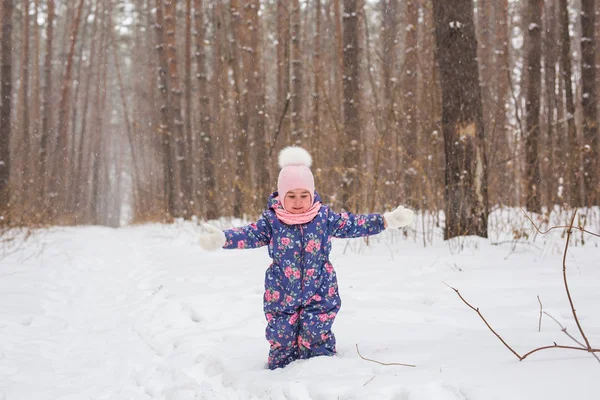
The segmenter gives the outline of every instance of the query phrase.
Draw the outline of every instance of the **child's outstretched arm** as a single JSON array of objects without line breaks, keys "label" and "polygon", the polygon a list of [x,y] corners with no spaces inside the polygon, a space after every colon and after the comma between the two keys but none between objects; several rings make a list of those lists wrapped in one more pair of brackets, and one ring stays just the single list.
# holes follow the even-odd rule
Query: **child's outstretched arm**
[{"label": "child's outstretched arm", "polygon": [[233,249],[254,248],[264,246],[268,244],[271,238],[271,228],[265,217],[262,216],[257,222],[243,227],[233,228],[223,231],[208,224],[203,225],[207,233],[200,234],[200,246],[206,250],[217,250],[218,248]]},{"label": "child's outstretched arm", "polygon": [[330,232],[334,237],[343,238],[351,238],[374,235],[379,233],[387,228],[397,228],[411,224],[414,218],[414,212],[399,205],[395,210],[381,214],[360,214],[344,213],[338,214],[330,210],[329,219]]},{"label": "child's outstretched arm", "polygon": [[343,212],[339,214],[329,210],[328,222],[330,234],[334,237],[341,238],[352,238],[368,236],[377,234],[381,232],[385,229],[384,220],[383,216],[379,214],[356,214]]}]

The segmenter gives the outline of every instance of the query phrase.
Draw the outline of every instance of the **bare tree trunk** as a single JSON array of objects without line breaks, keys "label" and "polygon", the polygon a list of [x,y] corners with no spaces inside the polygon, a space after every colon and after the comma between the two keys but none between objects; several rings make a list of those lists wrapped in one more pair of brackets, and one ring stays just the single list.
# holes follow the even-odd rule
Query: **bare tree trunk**
[{"label": "bare tree trunk", "polygon": [[22,6],[23,8],[23,35],[22,42],[23,44],[21,66],[21,89],[20,98],[21,104],[20,108],[21,114],[21,132],[23,139],[23,149],[24,157],[21,161],[21,185],[20,190],[21,204],[26,204],[24,210],[29,211],[29,195],[31,186],[29,183],[31,172],[31,158],[30,121],[29,91],[30,73],[29,69],[30,59],[30,35],[29,30],[30,26],[29,9],[30,0],[23,0]]},{"label": "bare tree trunk", "polygon": [[[277,1],[277,92],[277,115],[281,115],[285,122],[290,120],[283,114],[286,106],[286,99],[290,90],[290,13],[288,1]],[[282,131],[280,135],[284,138],[284,142],[287,142],[289,132],[288,123],[283,123],[281,127]],[[273,142],[272,146],[276,145]]]},{"label": "bare tree trunk", "polygon": [[599,194],[597,176],[598,160],[597,162],[599,138],[598,140],[596,92],[596,55],[595,46],[596,42],[595,33],[595,0],[582,0],[582,10],[581,14],[582,34],[581,44],[582,50],[582,87],[583,93],[582,97],[583,117],[583,138],[584,142],[583,167],[584,184],[586,197],[585,205],[589,207],[593,205],[598,205],[598,196]]},{"label": "bare tree trunk", "polygon": [[302,53],[300,40],[301,38],[301,26],[300,5],[299,0],[292,0],[291,5],[291,53],[290,60],[292,68],[291,81],[291,142],[295,144],[301,144],[304,138],[305,132],[303,113],[303,107],[304,99],[302,95],[303,83],[303,76]]},{"label": "bare tree trunk", "polygon": [[321,32],[322,28],[321,19],[322,8],[321,4],[321,0],[315,0],[315,30],[313,40],[313,91],[312,124],[311,147],[313,149],[315,162],[316,165],[322,165],[322,159],[320,142],[320,136],[322,135],[320,123],[320,115],[321,97],[320,93],[322,85],[322,81],[321,76],[322,72],[321,49]]},{"label": "bare tree trunk", "polygon": [[184,88],[185,92],[184,129],[184,162],[187,172],[182,178],[184,190],[188,190],[188,202],[187,209],[190,215],[194,215],[197,209],[196,193],[194,176],[196,176],[196,155],[194,151],[194,134],[192,128],[192,57],[191,53],[192,43],[192,4],[191,0],[186,0],[185,44]]},{"label": "bare tree trunk", "polygon": [[[402,76],[402,99],[403,111],[402,116],[403,124],[402,146],[405,152],[403,165],[398,167],[397,174],[403,173],[404,191],[403,200],[412,207],[418,207],[417,178],[419,174],[419,168],[417,156],[417,151],[419,144],[417,125],[417,100],[418,56],[419,47],[417,35],[417,30],[419,22],[419,6],[417,0],[408,0],[405,5],[406,9],[407,26],[405,28],[406,33],[404,51],[404,66]],[[397,197],[401,193],[395,193]]]},{"label": "bare tree trunk", "polygon": [[66,212],[67,199],[68,195],[68,183],[70,167],[69,140],[68,136],[69,130],[69,117],[72,77],[72,72],[74,60],[75,48],[84,4],[84,0],[80,0],[70,32],[70,43],[64,71],[59,108],[59,113],[57,129],[57,144],[58,158],[53,165],[53,170],[50,188],[52,192],[57,191],[57,196],[53,198],[55,202],[52,210],[59,215]]},{"label": "bare tree trunk", "polygon": [[94,105],[92,118],[93,124],[90,130],[91,142],[90,141],[91,164],[89,169],[91,176],[88,204],[87,207],[90,222],[94,224],[100,224],[103,216],[101,211],[102,205],[100,193],[101,181],[101,158],[105,154],[103,150],[104,138],[104,117],[106,93],[107,54],[108,40],[108,34],[111,24],[110,25],[111,12],[110,1],[108,7],[104,1],[103,6],[99,13],[102,17],[100,26],[101,34],[100,45],[98,51],[98,65],[95,82],[96,81]]},{"label": "bare tree trunk", "polygon": [[[140,157],[144,163],[142,169],[147,172],[144,176],[146,183],[144,195],[139,198],[143,203],[137,213],[137,217],[146,219],[151,215],[164,212],[166,201],[164,187],[165,178],[164,173],[165,169],[163,161],[163,135],[159,134],[160,130],[160,112],[156,113],[158,98],[156,93],[159,89],[156,83],[158,60],[154,52],[149,52],[156,45],[155,34],[152,29],[146,29],[140,33],[140,38],[145,45],[140,47],[145,65],[144,71],[140,83],[142,92],[147,93],[145,106],[136,113],[139,117],[149,120],[148,126],[153,134],[143,134],[138,138],[143,154],[148,154],[152,157]],[[152,0],[138,0],[138,9],[144,10],[141,21],[145,22],[145,26],[153,26],[152,11]]]},{"label": "bare tree trunk", "polygon": [[[34,139],[34,143],[31,146],[36,149],[36,153],[40,132],[41,99],[40,98],[41,87],[40,68],[40,27],[38,22],[39,8],[39,0],[34,0],[33,27],[33,36],[34,40],[33,47],[33,86],[31,96],[31,117],[30,121],[31,127],[31,139]],[[29,162],[30,177],[28,183],[31,187],[35,184],[34,176],[37,169],[36,163],[38,154],[33,154]],[[32,187],[29,190],[30,203],[35,200],[30,197],[36,195]]]},{"label": "bare tree trunk", "polygon": [[246,34],[238,0],[230,0],[230,9],[232,36],[231,47],[231,56],[229,62],[231,67],[233,80],[235,111],[238,128],[234,144],[237,156],[235,160],[235,175],[233,179],[234,189],[234,205],[233,212],[235,217],[242,217],[244,213],[246,202],[249,196],[248,186],[248,133],[249,129],[248,116],[248,94],[244,83],[242,67],[240,65],[241,58],[238,49],[242,48],[243,39]]},{"label": "bare tree trunk", "polygon": [[508,137],[511,133],[508,116],[508,106],[510,95],[510,88],[509,75],[511,70],[510,59],[510,44],[509,4],[509,0],[493,0],[495,20],[497,24],[496,44],[495,49],[496,56],[494,69],[497,76],[497,83],[494,126],[495,137],[491,141],[497,144],[493,152],[497,154],[493,168],[501,171],[496,174],[498,181],[497,198],[501,204],[511,204],[510,186],[514,184],[514,161],[511,163],[511,141]]},{"label": "bare tree trunk", "polygon": [[0,212],[3,224],[9,221],[7,213],[10,205],[10,170],[11,166],[10,153],[10,140],[12,123],[11,118],[12,88],[12,26],[13,4],[13,0],[3,0],[1,36],[0,39],[0,61],[1,65],[0,70]]},{"label": "bare tree trunk", "polygon": [[390,107],[393,101],[394,90],[397,85],[396,68],[398,41],[399,32],[398,31],[398,0],[381,0],[380,6],[382,23],[381,30],[381,68],[383,80],[383,97],[386,108]]},{"label": "bare tree trunk", "polygon": [[[418,97],[418,117],[420,128],[419,130],[423,138],[423,147],[427,154],[421,157],[424,165],[420,172],[424,178],[418,182],[422,192],[423,210],[439,210],[444,208],[443,188],[444,184],[444,176],[438,172],[443,170],[444,160],[444,142],[442,137],[439,133],[441,129],[441,116],[442,112],[440,83],[438,79],[440,75],[435,55],[435,28],[433,10],[429,7],[421,7],[422,21],[419,27],[419,41],[421,49],[418,53],[420,70]],[[393,207],[394,203],[388,206]]]},{"label": "bare tree trunk", "polygon": [[[245,18],[249,31],[245,62],[250,63],[245,68],[248,72],[246,79],[248,83],[249,99],[250,123],[256,151],[256,159],[259,163],[255,169],[256,200],[253,209],[254,213],[263,208],[270,193],[271,184],[268,178],[269,174],[265,170],[264,165],[272,165],[268,158],[265,121],[266,106],[263,64],[263,53],[261,43],[261,36],[262,32],[259,15],[260,4],[259,0],[251,0],[245,7]],[[270,171],[271,167],[266,169]]]},{"label": "bare tree trunk", "polygon": [[400,135],[398,101],[397,94],[400,83],[397,75],[402,75],[397,72],[397,52],[400,33],[399,28],[399,7],[398,0],[381,0],[382,21],[381,44],[381,67],[383,83],[383,110],[382,121],[383,125],[382,140],[383,149],[381,149],[383,160],[387,160],[382,171],[384,182],[394,182],[394,186],[390,184],[385,192],[385,198],[391,198],[397,195],[396,190],[391,190],[399,185],[399,150],[396,144]]},{"label": "bare tree trunk", "polygon": [[580,171],[580,160],[581,154],[579,150],[575,120],[575,109],[572,82],[571,49],[570,43],[568,5],[566,0],[559,0],[559,12],[561,31],[560,42],[561,53],[562,77],[566,94],[567,128],[567,151],[564,157],[567,168],[564,179],[568,189],[569,199],[570,206],[576,207],[582,205],[581,196],[582,183]]},{"label": "bare tree trunk", "polygon": [[539,139],[540,135],[540,105],[541,83],[541,24],[543,9],[543,0],[528,0],[528,6],[527,17],[529,22],[528,26],[527,61],[527,69],[528,73],[526,103],[526,175],[527,179],[526,198],[526,205],[528,210],[537,213],[541,212],[540,193]]},{"label": "bare tree trunk", "polygon": [[44,81],[42,107],[42,118],[40,144],[38,175],[39,182],[37,183],[38,193],[38,201],[44,213],[47,213],[46,185],[48,177],[47,174],[48,140],[51,135],[51,114],[52,92],[52,69],[53,47],[54,31],[53,27],[55,15],[54,0],[47,0],[46,40],[46,49],[44,63]]},{"label": "bare tree trunk", "polygon": [[[215,94],[212,108],[214,117],[214,125],[210,125],[215,132],[211,134],[215,159],[222,160],[230,157],[230,146],[221,146],[218,138],[223,138],[229,143],[234,143],[235,137],[232,132],[238,132],[236,125],[237,117],[233,118],[228,113],[228,107],[235,99],[230,89],[230,79],[228,27],[226,23],[225,3],[219,2],[212,8],[211,18],[214,28],[211,42],[215,43],[212,60],[212,69],[215,73],[211,88]],[[235,187],[232,183],[234,179],[235,162],[226,162],[220,161],[213,164],[215,171],[219,170],[219,176],[215,174],[217,191],[224,194],[228,192],[234,194],[233,196],[220,196],[224,200],[219,210],[227,215],[231,215],[235,206]]]},{"label": "bare tree trunk", "polygon": [[188,219],[191,214],[192,188],[190,185],[188,166],[186,155],[186,140],[184,132],[184,125],[181,108],[182,100],[182,91],[179,74],[176,38],[176,29],[177,23],[175,5],[177,1],[171,0],[163,0],[164,20],[166,51],[168,66],[169,94],[170,112],[171,131],[175,138],[175,159],[178,166],[175,171],[176,177],[176,201],[177,216],[184,216]]},{"label": "bare tree trunk", "polygon": [[549,209],[557,202],[557,185],[560,175],[557,170],[555,163],[559,158],[555,157],[556,140],[555,138],[557,131],[555,127],[557,111],[556,92],[556,64],[557,60],[556,45],[556,1],[553,0],[548,2],[544,11],[545,33],[543,44],[544,48],[544,75],[546,115],[546,153],[547,160],[546,171],[544,178],[546,189],[546,196]]},{"label": "bare tree trunk", "polygon": [[[103,15],[100,10],[99,0],[96,0],[95,5],[94,20],[92,26],[90,53],[90,57],[88,61],[87,75],[84,88],[84,96],[81,117],[81,125],[79,131],[79,137],[77,141],[78,149],[76,152],[77,159],[74,163],[72,172],[73,180],[73,198],[72,205],[75,212],[75,218],[86,218],[85,208],[88,204],[83,201],[88,191],[87,179],[82,178],[87,176],[86,172],[87,170],[84,160],[84,155],[86,154],[87,134],[88,107],[90,103],[91,83],[94,77],[95,71],[99,71],[100,67],[96,65],[96,60],[99,55],[98,48],[103,49],[104,32],[102,30],[100,41],[100,46],[97,46],[98,42],[97,31],[98,23],[103,20]],[[100,72],[96,72],[96,79],[100,76]]]},{"label": "bare tree trunk", "polygon": [[194,6],[195,10],[196,54],[198,86],[199,108],[199,134],[198,138],[202,156],[202,172],[199,190],[201,190],[201,197],[204,210],[205,218],[209,220],[217,218],[218,208],[216,197],[216,183],[214,163],[214,146],[211,128],[209,88],[207,70],[207,62],[205,40],[203,10],[203,0],[195,0]]},{"label": "bare tree trunk", "polygon": [[[89,7],[83,18],[83,23],[81,40],[76,58],[77,60],[77,69],[73,81],[77,83],[71,104],[71,116],[69,142],[69,162],[68,183],[68,187],[73,187],[77,184],[75,179],[79,178],[76,164],[79,156],[77,150],[79,146],[79,140],[78,121],[83,119],[80,113],[81,96],[84,78],[83,71],[87,61],[83,54],[88,45],[95,39],[94,37],[89,41],[86,40],[89,33],[88,22],[89,16],[94,13],[94,21],[92,24],[92,36],[96,33],[98,5],[98,0],[95,0]],[[74,201],[77,190],[69,190],[67,206],[68,212],[77,220],[80,216],[77,211],[77,206]],[[87,93],[84,94],[87,102]]]},{"label": "bare tree trunk", "polygon": [[[334,76],[335,80],[334,85],[335,103],[338,114],[333,117],[337,119],[343,118],[344,92],[344,75],[345,71],[344,62],[345,57],[344,54],[344,44],[343,21],[340,2],[341,0],[333,0],[335,29],[335,50]],[[337,138],[339,142],[343,138]]]},{"label": "bare tree trunk", "polygon": [[478,74],[477,55],[477,46],[473,22],[472,0],[433,0],[436,38],[436,52],[441,74],[442,98],[442,122],[446,159],[446,185],[445,189],[446,199],[445,213],[446,221],[444,238],[449,239],[456,236],[473,234],[487,238],[487,219],[488,215],[487,192],[487,166],[484,148],[484,132],[481,94],[477,78]]},{"label": "bare tree trunk", "polygon": [[358,171],[362,164],[362,158],[360,153],[361,145],[361,129],[359,111],[361,106],[360,89],[359,19],[360,10],[359,5],[360,0],[344,0],[344,14],[343,43],[344,55],[343,59],[344,71],[343,100],[344,129],[346,145],[344,146],[343,153],[344,160],[343,164],[342,199],[342,205],[345,210],[356,210],[360,200],[358,194],[360,185]]},{"label": "bare tree trunk", "polygon": [[172,217],[177,215],[175,199],[175,180],[176,180],[173,139],[173,133],[171,129],[170,112],[169,82],[167,78],[169,67],[166,51],[165,28],[162,4],[162,0],[156,0],[156,22],[155,27],[157,39],[157,43],[156,48],[158,52],[159,67],[158,74],[158,86],[161,96],[162,105],[160,108],[160,123],[158,131],[161,138],[164,174],[164,197],[166,201],[166,218]]}]

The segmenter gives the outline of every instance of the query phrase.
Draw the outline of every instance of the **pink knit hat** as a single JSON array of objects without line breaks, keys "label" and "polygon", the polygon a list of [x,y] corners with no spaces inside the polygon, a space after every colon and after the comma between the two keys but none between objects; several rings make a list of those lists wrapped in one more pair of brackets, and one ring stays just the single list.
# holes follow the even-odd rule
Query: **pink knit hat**
[{"label": "pink knit hat", "polygon": [[290,146],[283,149],[279,154],[278,162],[281,169],[279,174],[277,187],[278,193],[282,203],[284,198],[288,191],[296,189],[304,189],[309,191],[311,196],[311,204],[313,203],[315,187],[314,178],[310,168],[312,164],[312,158],[308,152],[302,148],[294,146]]}]

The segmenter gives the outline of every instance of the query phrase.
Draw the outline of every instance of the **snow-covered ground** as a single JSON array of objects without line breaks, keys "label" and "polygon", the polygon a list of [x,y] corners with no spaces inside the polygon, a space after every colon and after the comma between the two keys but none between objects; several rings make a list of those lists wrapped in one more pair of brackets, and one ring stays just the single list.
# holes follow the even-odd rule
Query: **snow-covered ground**
[{"label": "snow-covered ground", "polygon": [[[541,351],[520,362],[444,282],[458,289],[517,352],[523,354],[536,347],[554,344],[577,345],[546,315],[538,332],[540,307],[538,295],[546,311],[568,328],[569,333],[580,339],[569,305],[562,278],[563,239],[559,230],[533,239],[533,231],[522,215],[514,214],[531,238],[515,241],[498,233],[502,228],[511,234],[511,225],[496,222],[489,240],[471,237],[445,242],[436,238],[424,248],[420,234],[406,238],[401,232],[389,232],[370,238],[369,246],[361,239],[335,241],[332,260],[338,272],[343,307],[334,325],[339,356],[296,361],[284,369],[269,371],[265,367],[268,345],[264,337],[265,320],[262,311],[263,276],[269,260],[265,249],[204,252],[196,245],[200,229],[191,223],[135,226],[115,229],[97,227],[57,228],[39,232],[24,242],[10,242],[0,263],[0,400],[165,399],[372,399],[434,400],[599,399],[600,362],[587,352],[555,349]],[[570,289],[581,324],[592,346],[600,347],[600,239],[588,236],[584,247],[579,243],[569,248],[567,261]],[[383,365],[360,358],[356,345],[363,357],[386,363],[409,363],[417,367]]]}]

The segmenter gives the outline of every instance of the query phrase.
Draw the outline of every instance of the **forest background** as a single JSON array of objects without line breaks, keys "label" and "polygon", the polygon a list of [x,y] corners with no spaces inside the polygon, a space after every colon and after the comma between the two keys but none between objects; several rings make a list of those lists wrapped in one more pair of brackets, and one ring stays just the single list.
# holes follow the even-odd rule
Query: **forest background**
[{"label": "forest background", "polygon": [[177,218],[208,220],[222,216],[255,217],[265,207],[267,195],[275,189],[278,151],[286,145],[301,145],[312,153],[317,187],[324,201],[339,209],[362,212],[387,210],[400,203],[434,216],[433,223],[444,225],[445,238],[468,234],[487,236],[487,215],[497,207],[523,207],[532,214],[598,205],[597,67],[600,55],[594,50],[600,34],[599,5],[593,0],[288,0],[1,0],[0,187],[1,218],[7,226],[98,224],[117,227],[125,222],[168,221]]}]

